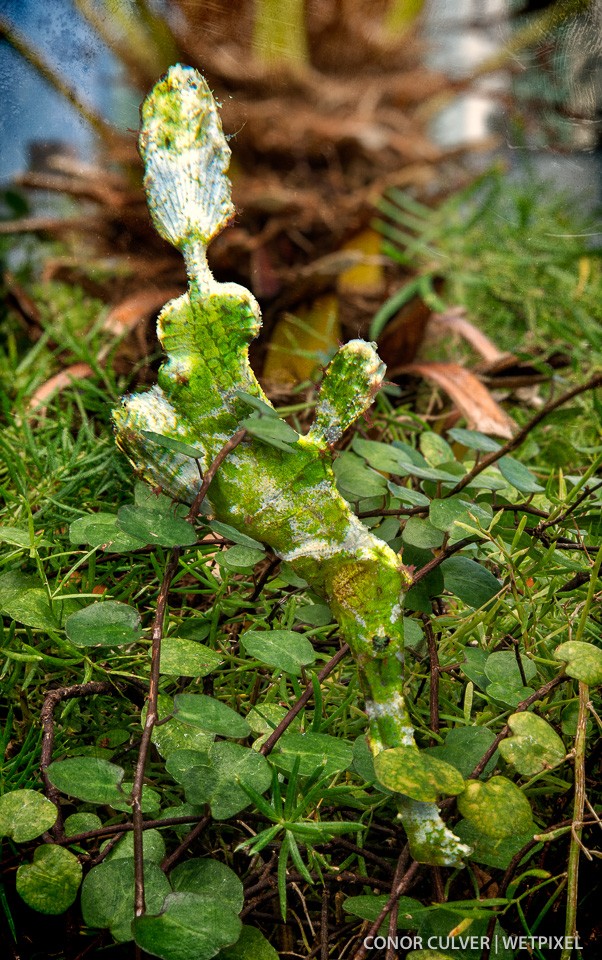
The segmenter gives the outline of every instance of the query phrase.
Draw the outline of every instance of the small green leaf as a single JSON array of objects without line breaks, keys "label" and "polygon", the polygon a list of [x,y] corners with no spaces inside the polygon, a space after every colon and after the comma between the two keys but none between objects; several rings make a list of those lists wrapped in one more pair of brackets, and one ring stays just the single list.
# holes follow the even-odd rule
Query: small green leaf
[{"label": "small green leaf", "polygon": [[249,655],[262,662],[295,676],[300,674],[302,666],[307,666],[315,661],[315,652],[309,640],[301,634],[288,630],[254,631],[250,630],[241,635],[240,643]]},{"label": "small green leaf", "polygon": [[503,870],[507,869],[514,855],[533,838],[533,831],[522,832],[499,838],[495,838],[481,831],[477,823],[466,820],[462,820],[454,826],[454,833],[473,850],[469,860]]},{"label": "small green leaf", "polygon": [[520,462],[508,456],[506,456],[497,461],[497,465],[503,477],[513,486],[522,493],[530,493],[541,492],[545,489],[536,479],[532,472]]},{"label": "small green leaf", "polygon": [[[84,921],[88,926],[103,929],[108,927],[117,942],[125,942],[132,939],[132,922],[134,918],[134,859],[118,859],[105,861],[92,868],[83,881],[81,895],[81,908]],[[151,913],[160,910],[170,890],[170,884],[157,863],[149,862],[144,864],[145,892],[146,909]]]},{"label": "small green leaf", "polygon": [[452,450],[448,443],[438,434],[432,431],[423,431],[420,436],[420,449],[425,458],[430,465],[435,467],[452,462],[455,458]]},{"label": "small green leaf", "polygon": [[256,549],[241,545],[236,545],[222,552],[219,556],[219,562],[236,571],[243,571],[252,569],[256,564],[264,558],[265,552],[261,549]]},{"label": "small green leaf", "polygon": [[402,746],[381,751],[375,758],[375,769],[379,782],[391,790],[405,795],[422,802],[434,802],[440,794],[457,795],[464,789],[464,780],[456,768],[415,748]]},{"label": "small green leaf", "polygon": [[256,550],[265,551],[264,545],[260,542],[239,531],[230,525],[213,519],[209,524],[210,529],[234,543],[251,548]]},{"label": "small green leaf", "polygon": [[204,456],[204,452],[201,448],[193,446],[178,439],[160,434],[147,430],[140,431],[144,437],[162,448],[178,455],[196,459],[203,460]]},{"label": "small green leaf", "polygon": [[65,831],[65,835],[68,837],[98,829],[102,826],[102,821],[96,814],[90,813],[75,813],[66,818],[64,825]]},{"label": "small green leaf", "polygon": [[235,390],[234,392],[235,396],[242,400],[265,417],[277,418],[278,416],[277,412],[271,404],[267,403],[259,397],[253,395],[241,390]]},{"label": "small green leaf", "polygon": [[223,949],[217,955],[216,960],[278,960],[279,956],[274,948],[259,930],[251,926],[243,925],[241,935],[234,945]]},{"label": "small green leaf", "polygon": [[[498,651],[489,655],[485,663],[484,670],[486,675],[490,682],[510,687],[523,688],[523,681],[515,652],[510,650],[508,651]],[[537,668],[533,661],[519,653],[524,678],[527,682],[537,676]]]},{"label": "small green leaf", "polygon": [[[451,728],[447,734],[444,745],[429,748],[429,754],[455,767],[464,778],[468,778],[470,774],[495,739],[494,733],[488,728],[481,726]],[[488,764],[487,771],[494,768],[496,754]]]},{"label": "small green leaf", "polygon": [[123,505],[118,512],[118,526],[126,533],[148,544],[167,547],[182,546],[190,546],[196,542],[197,536],[194,527],[187,521],[174,515],[167,515],[157,510],[142,508],[131,505]]},{"label": "small green leaf", "polygon": [[24,548],[29,550],[31,545],[30,531],[14,527],[0,525],[0,543],[4,542],[14,546]]},{"label": "small green leaf", "polygon": [[398,499],[404,504],[408,504],[412,506],[421,506],[428,507],[430,503],[429,498],[422,493],[410,487],[404,487],[389,480],[387,486],[391,494]]},{"label": "small green leaf", "polygon": [[198,726],[207,731],[224,737],[245,738],[250,732],[250,727],[246,720],[231,708],[212,697],[201,694],[178,694],[174,699],[174,713],[177,719],[182,722]]},{"label": "small green leaf", "polygon": [[77,519],[70,524],[69,533],[70,542],[74,544],[85,543],[93,547],[103,547],[111,552],[126,552],[144,547],[145,542],[135,537],[130,536],[117,526],[117,515],[103,512],[97,512]]},{"label": "small green leaf", "polygon": [[545,769],[552,769],[564,761],[566,753],[562,740],[544,719],[531,712],[521,712],[510,716],[507,722],[513,735],[500,743],[499,750],[504,759],[515,767],[519,773],[525,776],[532,776]]},{"label": "small green leaf", "polygon": [[175,892],[167,896],[159,914],[154,916],[149,912],[135,919],[132,926],[136,944],[149,953],[164,960],[209,960],[222,948],[235,943],[241,934],[242,923],[233,911],[211,899],[201,897],[189,892]]},{"label": "small green leaf", "polygon": [[271,783],[271,773],[269,765],[264,757],[255,751],[239,745],[222,741],[212,745],[207,752],[188,750],[176,750],[167,757],[166,769],[175,780],[184,786],[187,801],[194,804],[210,803],[212,816],[218,820],[228,819],[250,804],[250,798],[241,785],[247,785],[257,793],[263,793]]},{"label": "small green leaf", "polygon": [[[163,722],[153,728],[152,740],[162,757],[166,758],[175,751],[182,750],[199,751],[203,752],[209,749],[214,739],[213,735],[189,724],[183,723],[174,716],[172,716],[174,707],[173,699],[165,694],[160,694],[158,700],[159,719]],[[146,706],[141,712],[141,724],[144,725],[146,714]]]},{"label": "small green leaf", "polygon": [[[204,677],[218,668],[223,663],[224,657],[212,649],[192,640],[176,637],[167,637],[162,641],[160,665],[161,674],[165,675],[195,677]],[[152,653],[149,649],[149,658]]]},{"label": "small green leaf", "polygon": [[[377,919],[389,898],[385,895],[360,895],[347,897],[343,903],[344,912],[372,923]],[[397,928],[402,929],[415,929],[427,909],[417,899],[401,896],[398,901],[398,915]],[[388,917],[384,922],[388,928]]]},{"label": "small green leaf", "polygon": [[490,507],[484,508],[483,506],[468,502],[458,497],[451,497],[446,499],[432,500],[429,511],[429,519],[432,525],[438,529],[455,534],[459,539],[467,534],[462,528],[454,527],[457,522],[475,525],[476,520],[487,529],[492,519],[492,511]]},{"label": "small green leaf", "polygon": [[474,431],[461,428],[453,428],[447,431],[447,435],[457,442],[470,449],[476,450],[480,452],[495,452],[501,448],[501,445],[494,439],[478,431]]},{"label": "small green leaf", "polygon": [[353,451],[366,460],[370,467],[378,471],[389,473],[399,476],[406,476],[408,472],[407,466],[408,460],[407,455],[392,445],[363,439],[356,435],[353,440],[352,447]]},{"label": "small green leaf", "polygon": [[278,417],[252,414],[252,416],[240,422],[240,426],[257,439],[266,444],[288,453],[292,452],[291,445],[296,443],[299,438],[297,432],[284,421]]},{"label": "small green leaf", "polygon": [[410,517],[406,523],[402,535],[403,541],[406,543],[421,549],[426,549],[439,547],[443,544],[444,535],[442,531],[436,528],[427,520],[421,519],[417,517]]},{"label": "small green leaf", "polygon": [[318,627],[326,625],[332,622],[333,618],[329,605],[324,604],[311,604],[297,607],[295,611],[295,619],[310,626]]},{"label": "small green leaf", "polygon": [[116,802],[121,802],[125,799],[123,791],[119,789],[124,777],[124,769],[101,758],[77,757],[51,763],[47,769],[48,776],[52,784],[61,792],[89,803],[112,805]]},{"label": "small green leaf", "polygon": [[350,500],[359,499],[386,494],[387,486],[385,478],[365,464],[364,460],[352,452],[346,451],[338,456],[334,462],[333,468],[338,488]]},{"label": "small green leaf", "polygon": [[46,915],[56,915],[64,913],[75,900],[82,878],[82,868],[76,856],[69,850],[53,844],[45,844],[37,848],[34,853],[33,863],[22,864],[17,871],[16,888],[21,898],[33,909]]},{"label": "small green leaf", "polygon": [[26,842],[36,838],[52,827],[57,820],[57,807],[39,792],[28,789],[23,789],[5,793],[0,799],[0,836],[7,836],[18,842]]},{"label": "small green leaf", "polygon": [[602,683],[602,651],[590,643],[581,641],[568,641],[557,647],[554,653],[555,660],[567,662],[566,671],[567,675],[583,682],[591,686],[596,686]]},{"label": "small green leaf", "polygon": [[[152,862],[160,864],[164,858],[166,850],[163,838],[159,830],[153,829],[148,829],[143,831],[142,839],[143,843],[143,858],[145,862]],[[134,836],[133,831],[128,831],[112,848],[106,857],[105,863],[117,859],[126,859],[130,860],[134,858]],[[110,839],[107,843],[111,843]]]},{"label": "small green leaf", "polygon": [[242,908],[244,903],[243,884],[233,870],[219,861],[208,858],[192,858],[176,866],[170,875],[170,880],[173,890],[177,892],[190,892],[200,896],[216,900],[238,914]]},{"label": "small green leaf", "polygon": [[503,776],[496,776],[486,782],[472,780],[467,782],[464,790],[457,799],[458,809],[465,818],[475,824],[481,832],[493,837],[500,838],[535,830],[531,810],[528,800],[516,785]]},{"label": "small green leaf", "polygon": [[479,608],[492,599],[501,590],[501,584],[493,574],[476,561],[464,556],[452,556],[441,564],[445,588],[465,603],[475,608]]},{"label": "small green leaf", "polygon": [[66,634],[73,644],[80,647],[91,646],[116,646],[138,642],[142,634],[139,615],[136,609],[118,601],[108,600],[94,603],[77,611],[67,618],[65,625]]},{"label": "small green leaf", "polygon": [[529,687],[517,686],[507,683],[503,683],[493,682],[488,685],[486,690],[487,696],[508,706],[514,708],[529,697],[534,691]]},{"label": "small green leaf", "polygon": [[271,755],[274,764],[280,769],[291,772],[298,758],[300,762],[298,771],[300,776],[311,776],[317,768],[323,767],[323,776],[329,776],[350,768],[353,760],[353,748],[352,744],[339,738],[319,733],[300,733],[292,732],[284,735],[278,743]]},{"label": "small green leaf", "polygon": [[16,571],[10,571],[0,576],[0,610],[10,617],[18,622],[35,629],[55,631],[60,628],[60,617],[61,605],[58,601],[51,606],[46,591],[37,577],[20,573]]}]

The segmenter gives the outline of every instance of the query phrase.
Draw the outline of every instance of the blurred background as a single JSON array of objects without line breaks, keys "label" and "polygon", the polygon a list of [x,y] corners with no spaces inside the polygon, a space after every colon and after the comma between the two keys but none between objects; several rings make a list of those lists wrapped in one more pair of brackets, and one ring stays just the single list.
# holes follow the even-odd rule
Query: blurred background
[{"label": "blurred background", "polygon": [[[602,4],[596,0],[533,0],[231,0],[0,0],[1,154],[1,233],[11,241],[4,252],[12,279],[35,238],[54,243],[41,271],[45,280],[75,283],[110,307],[108,330],[137,336],[134,354],[116,357],[125,372],[153,341],[152,322],[158,308],[186,282],[180,258],[155,235],[147,216],[136,147],[139,102],[171,62],[182,61],[201,69],[220,102],[222,121],[233,151],[231,174],[238,217],[211,247],[211,262],[219,279],[234,279],[251,287],[262,305],[266,325],[254,359],[273,390],[289,390],[310,381],[316,366],[326,361],[339,340],[352,335],[377,336],[390,371],[412,363],[424,340],[429,317],[463,301],[446,288],[445,215],[434,228],[429,212],[456,196],[454,252],[471,204],[483,200],[470,186],[493,167],[499,204],[484,231],[515,216],[503,212],[504,198],[520,181],[523,206],[538,203],[544,193],[556,211],[549,237],[576,232],[563,222],[575,207],[590,217],[600,198]],[[497,323],[502,352],[516,339],[514,321]],[[580,229],[587,249],[600,238],[595,223]],[[526,229],[528,218],[519,214],[513,237]],[[19,301],[19,288],[9,283],[8,295]]]}]

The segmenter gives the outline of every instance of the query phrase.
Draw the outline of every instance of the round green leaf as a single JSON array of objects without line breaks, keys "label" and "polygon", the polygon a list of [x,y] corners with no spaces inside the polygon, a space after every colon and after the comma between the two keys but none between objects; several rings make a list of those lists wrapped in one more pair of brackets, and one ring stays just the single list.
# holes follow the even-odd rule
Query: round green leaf
[{"label": "round green leaf", "polygon": [[75,813],[66,818],[64,825],[66,837],[74,836],[78,834],[83,833],[101,828],[102,824],[101,820],[96,814],[90,813]]},{"label": "round green leaf", "polygon": [[452,556],[441,564],[445,588],[464,602],[475,608],[481,607],[495,596],[501,588],[501,584],[493,574],[476,561],[464,556]]},{"label": "round green leaf", "polygon": [[[467,778],[495,739],[495,735],[489,728],[481,726],[452,728],[447,734],[444,745],[429,748],[428,754],[456,767],[463,777]],[[488,764],[488,770],[494,767],[496,754]]]},{"label": "round green leaf", "polygon": [[[163,640],[161,647],[161,655],[160,666],[161,674],[165,675],[195,677],[203,677],[210,673],[223,663],[223,656],[215,651],[192,640],[178,637],[168,637]],[[149,650],[149,658],[152,651]]]},{"label": "round green leaf", "polygon": [[447,431],[447,435],[464,446],[482,452],[494,452],[500,449],[500,444],[492,438],[478,431],[474,431],[461,428],[453,428]]},{"label": "round green leaf", "polygon": [[462,792],[464,785],[464,780],[456,768],[413,747],[403,746],[382,751],[375,757],[375,769],[379,782],[392,791],[400,793],[422,802],[434,802],[440,794],[456,795]]},{"label": "round green leaf", "polygon": [[73,644],[80,647],[91,646],[115,646],[137,642],[142,634],[139,615],[136,609],[118,601],[108,600],[94,603],[77,611],[67,618],[65,625],[66,634]]},{"label": "round green leaf", "polygon": [[295,619],[303,623],[316,627],[327,625],[332,622],[333,618],[329,605],[323,604],[319,604],[315,604],[303,605],[296,608],[295,613]]},{"label": "round green leaf", "polygon": [[515,767],[522,775],[531,776],[545,769],[552,769],[564,761],[566,753],[562,740],[549,724],[542,718],[531,712],[526,711],[509,716],[508,723],[513,735],[500,743],[499,750],[504,759]]},{"label": "round green leaf", "polygon": [[315,652],[309,640],[301,634],[288,630],[254,631],[250,630],[241,635],[240,643],[249,655],[262,662],[295,676],[300,674],[302,666],[307,666],[315,661]]},{"label": "round green leaf", "polygon": [[235,943],[240,936],[242,925],[237,915],[226,906],[189,892],[175,892],[168,895],[158,916],[148,914],[137,918],[133,924],[134,937],[137,945],[152,955],[167,960],[209,960],[217,954],[220,949]]},{"label": "round green leaf", "polygon": [[243,906],[244,900],[243,885],[237,875],[226,865],[219,861],[208,858],[193,858],[182,863],[175,867],[169,878],[174,892],[190,892],[203,897],[216,900],[238,914]]},{"label": "round green leaf", "polygon": [[33,863],[19,866],[16,879],[16,889],[23,900],[33,909],[43,914],[57,915],[65,912],[75,900],[82,879],[82,868],[76,856],[69,850],[53,844],[46,844],[37,848],[34,853]]},{"label": "round green leaf", "polygon": [[497,461],[497,466],[505,479],[520,492],[527,493],[541,492],[545,489],[536,479],[532,472],[520,462],[509,456],[505,456]]},{"label": "round green leaf", "polygon": [[[160,864],[164,858],[166,850],[164,841],[160,831],[155,829],[148,829],[143,831],[142,839],[143,841],[143,858],[145,862],[154,862]],[[107,856],[105,862],[109,862],[116,859],[133,859],[134,855],[134,836],[133,831],[129,831],[120,839],[110,851]],[[107,843],[111,843],[110,839]]]},{"label": "round green leaf", "polygon": [[486,690],[487,696],[501,703],[514,708],[529,697],[533,692],[532,687],[515,686],[508,683],[503,683],[493,682],[488,685]]},{"label": "round green leaf", "polygon": [[18,842],[26,842],[39,836],[53,826],[57,818],[57,809],[55,805],[40,793],[29,789],[23,789],[5,793],[0,799],[0,836],[7,836]]},{"label": "round green leaf", "polygon": [[117,526],[117,515],[103,512],[99,512],[79,518],[70,524],[69,533],[70,542],[74,544],[86,543],[93,547],[103,547],[113,552],[127,552],[144,546],[144,541],[128,535]]},{"label": "round green leaf", "polygon": [[[523,687],[523,680],[515,652],[511,650],[494,652],[488,656],[483,670],[490,682],[510,687]],[[537,666],[527,657],[519,654],[524,677],[527,682],[534,678],[537,674]]]},{"label": "round green leaf", "polygon": [[470,860],[496,868],[504,870],[508,867],[513,856],[533,838],[533,830],[515,834],[501,838],[497,838],[482,832],[477,824],[465,819],[454,825],[454,833],[466,844],[471,848]]},{"label": "round green leaf", "polygon": [[217,956],[217,960],[278,960],[279,955],[260,931],[254,927],[243,925],[241,935],[234,945],[221,950]]},{"label": "round green leaf", "polygon": [[47,774],[52,784],[59,790],[68,795],[90,803],[112,805],[125,799],[125,794],[120,789],[124,776],[124,769],[101,758],[85,757],[78,757],[51,763],[47,769]]},{"label": "round green leaf", "polygon": [[48,594],[37,577],[20,573],[16,571],[10,571],[0,576],[0,610],[10,617],[18,622],[35,629],[56,631],[60,626],[61,604],[57,601],[51,606],[48,599]]},{"label": "round green leaf", "polygon": [[212,697],[200,694],[179,694],[174,699],[174,712],[177,719],[183,722],[197,726],[211,733],[225,737],[244,738],[250,733],[250,727],[246,720],[231,708]]},{"label": "round green leaf", "polygon": [[567,675],[583,682],[591,686],[596,686],[602,683],[602,650],[588,642],[576,641],[568,641],[557,647],[554,654],[555,659],[567,662],[566,671]]},{"label": "round green leaf", "polygon": [[437,466],[448,463],[454,460],[453,451],[447,442],[438,434],[432,431],[423,431],[420,436],[420,449],[428,463],[432,466]]},{"label": "round green leaf", "polygon": [[[344,912],[372,923],[377,919],[389,898],[385,895],[359,895],[347,897],[343,904]],[[414,929],[418,926],[419,920],[426,908],[415,898],[401,896],[398,901],[398,917],[397,926],[401,929]],[[383,923],[388,927],[388,917]]]},{"label": "round green leaf", "polygon": [[497,776],[486,782],[472,780],[466,783],[464,790],[457,799],[458,809],[465,818],[475,824],[481,832],[493,837],[501,838],[535,829],[533,824],[531,810],[528,800],[516,785],[503,776]]},{"label": "round green leaf", "polygon": [[278,768],[288,772],[292,770],[298,758],[300,762],[299,771],[300,776],[311,776],[318,767],[323,767],[323,776],[330,776],[336,773],[350,768],[353,761],[353,744],[327,734],[313,733],[299,733],[293,732],[284,735],[278,743],[271,755],[274,763]]},{"label": "round green leaf", "polygon": [[[159,719],[164,722],[154,727],[152,735],[152,740],[161,755],[165,758],[176,750],[207,751],[214,739],[213,735],[189,724],[183,723],[174,716],[172,717],[174,706],[172,698],[160,693],[158,700]],[[146,706],[141,712],[141,725],[144,725],[146,714]]]},{"label": "round green leaf", "polygon": [[361,458],[353,453],[346,451],[338,456],[333,465],[337,485],[341,491],[351,499],[382,495],[386,493],[387,487],[385,478],[367,466]]},{"label": "round green leaf", "polygon": [[248,786],[258,793],[263,793],[271,783],[271,771],[266,759],[259,753],[239,745],[223,741],[213,744],[208,752],[185,750],[174,751],[167,759],[166,769],[175,780],[184,786],[187,801],[194,804],[210,803],[212,816],[217,820],[227,819],[246,807],[251,801],[241,784]]},{"label": "round green leaf", "polygon": [[428,520],[424,520],[417,517],[410,517],[405,526],[402,535],[404,542],[421,549],[436,548],[442,545],[444,537],[442,530],[436,529]]},{"label": "round green leaf", "polygon": [[[132,939],[132,922],[134,918],[134,859],[117,859],[105,861],[91,869],[84,880],[81,893],[81,906],[84,922],[89,926],[99,928],[109,928],[114,938],[119,942],[124,942]],[[171,889],[167,879],[157,863],[145,862],[144,867],[146,908],[150,912],[159,911]]]},{"label": "round green leaf", "polygon": [[263,550],[241,545],[236,545],[224,551],[219,556],[219,562],[232,569],[242,571],[251,569],[260,561],[264,558],[265,554]]},{"label": "round green leaf", "polygon": [[118,512],[118,526],[128,534],[148,544],[167,547],[182,546],[189,546],[195,543],[197,538],[194,527],[187,521],[172,514],[166,514],[156,510],[129,505],[123,505]]}]

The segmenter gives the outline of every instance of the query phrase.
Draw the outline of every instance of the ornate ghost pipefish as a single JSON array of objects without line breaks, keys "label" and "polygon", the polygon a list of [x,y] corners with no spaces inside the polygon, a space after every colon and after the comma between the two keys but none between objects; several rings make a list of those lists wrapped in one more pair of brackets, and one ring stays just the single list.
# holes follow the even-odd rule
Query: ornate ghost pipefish
[{"label": "ornate ghost pipefish", "polygon": [[[204,472],[251,411],[241,392],[270,404],[249,365],[248,345],[261,329],[260,308],[250,292],[238,284],[216,282],[207,264],[207,246],[234,214],[227,171],[230,155],[213,97],[202,75],[188,67],[176,65],[159,81],[142,106],[140,150],[145,166],[145,186],[153,222],[159,234],[183,254],[188,272],[188,291],[162,308],[157,332],[168,359],[158,373],[158,384],[145,393],[128,396],[114,412],[117,444],[144,478],[176,498],[191,503],[200,485],[195,460],[151,441],[146,432],[178,440],[197,448]],[[385,370],[372,344],[354,339],[339,350],[324,373],[313,426],[284,452],[249,436],[226,457],[207,492],[211,515],[266,544],[318,593],[327,600],[356,661],[369,720],[369,742],[375,758],[392,748],[409,748],[413,757],[419,753],[403,696],[403,638],[402,601],[412,579],[398,556],[360,522],[336,488],[332,465],[332,445],[371,404],[382,383]],[[414,857],[424,862],[446,865],[459,863],[468,850],[441,821],[436,804],[394,794]]]}]

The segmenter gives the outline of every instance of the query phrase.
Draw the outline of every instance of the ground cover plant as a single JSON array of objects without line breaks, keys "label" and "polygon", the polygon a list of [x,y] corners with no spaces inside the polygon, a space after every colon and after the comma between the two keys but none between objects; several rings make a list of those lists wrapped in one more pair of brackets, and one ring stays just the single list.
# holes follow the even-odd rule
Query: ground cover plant
[{"label": "ground cover plant", "polygon": [[[566,295],[566,329],[548,328],[571,357],[571,375],[552,375],[545,358],[535,361],[551,382],[546,404],[534,414],[515,402],[511,411],[518,424],[506,444],[480,432],[422,417],[392,384],[377,396],[371,418],[343,437],[334,468],[340,492],[368,528],[402,556],[414,577],[404,605],[405,667],[403,685],[422,760],[374,770],[356,670],[324,599],[259,540],[199,512],[203,496],[233,447],[226,443],[204,472],[193,509],[136,481],[115,449],[108,417],[122,391],[107,357],[101,305],[76,288],[55,284],[42,288],[23,278],[43,313],[44,336],[27,350],[12,317],[6,321],[8,347],[2,359],[8,423],[2,439],[5,501],[0,602],[5,618],[1,647],[7,704],[0,827],[5,837],[5,939],[16,956],[82,955],[186,957],[364,956],[379,930],[411,938],[457,938],[452,956],[512,956],[516,950],[503,936],[548,932],[594,938],[594,893],[587,879],[597,823],[593,766],[602,674],[598,612],[600,548],[599,411],[594,391],[600,383],[594,307],[601,280],[594,250],[569,247],[547,279]],[[451,828],[471,850],[464,867],[443,868],[413,858],[396,815],[396,794],[430,789]],[[281,452],[296,439],[317,396],[286,409],[294,429],[248,395],[247,433]],[[66,358],[89,365],[94,375],[40,404],[39,385]],[[474,274],[480,296],[496,298],[500,283],[492,267]],[[165,453],[199,460],[199,452],[155,437],[146,437]],[[447,281],[436,308],[464,302],[462,287]],[[24,932],[29,908],[46,916],[42,937]],[[432,243],[444,251],[449,218],[444,217]],[[145,705],[157,695],[159,723],[150,724]],[[495,949],[467,942],[467,936],[499,938]],[[438,297],[428,269],[421,294]],[[414,950],[414,957],[446,956],[443,950]],[[471,257],[465,256],[463,277],[471,276]]]},{"label": "ground cover plant", "polygon": [[[5,698],[2,823],[5,864],[6,943],[24,942],[24,901],[47,916],[43,943],[29,944],[30,956],[108,950],[108,955],[131,955],[134,863],[129,795],[136,771],[154,630],[165,616],[159,695],[160,713],[141,796],[147,916],[136,934],[144,949],[170,955],[159,934],[148,926],[167,901],[171,909],[155,922],[179,931],[200,896],[207,927],[193,931],[189,949],[197,956],[235,939],[222,955],[244,956],[247,940],[270,955],[260,932],[282,953],[362,956],[362,938],[382,927],[422,936],[505,931],[515,934],[574,929],[577,899],[582,901],[581,936],[593,926],[588,876],[596,796],[589,765],[597,721],[599,520],[600,443],[591,371],[557,384],[549,406],[535,413],[513,408],[522,429],[507,443],[456,426],[443,437],[389,392],[378,395],[371,421],[348,437],[334,465],[340,488],[359,515],[417,571],[404,616],[406,655],[404,688],[421,750],[455,767],[468,784],[461,802],[442,802],[454,832],[474,849],[463,870],[421,866],[409,858],[390,792],[378,785],[365,740],[365,722],[355,670],[324,602],[258,542],[250,542],[236,531],[198,519],[193,532],[171,500],[134,481],[113,443],[108,416],[121,391],[109,364],[100,367],[94,358],[103,338],[100,305],[78,291],[53,285],[43,340],[22,354],[14,326],[2,367],[15,412],[3,433],[3,673]],[[44,411],[27,409],[27,399],[64,353],[97,366],[97,376],[66,388]],[[213,911],[217,868],[233,909]],[[76,332],[92,323],[88,344]],[[120,892],[108,903],[107,887]]]}]

